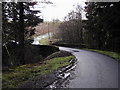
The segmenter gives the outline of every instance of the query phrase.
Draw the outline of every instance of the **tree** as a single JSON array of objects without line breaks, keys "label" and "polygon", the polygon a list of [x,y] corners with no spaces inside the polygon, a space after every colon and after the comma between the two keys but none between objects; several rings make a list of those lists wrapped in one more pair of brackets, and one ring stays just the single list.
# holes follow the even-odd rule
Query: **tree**
[{"label": "tree", "polygon": [[76,10],[74,10],[69,13],[68,14],[65,18],[64,22],[60,24],[62,25],[58,26],[60,27],[59,33],[61,36],[60,35],[62,42],[68,43],[72,43],[81,44],[83,43],[83,38],[82,34],[83,36],[82,25],[82,18],[81,13],[82,9],[79,4],[78,6],[77,4]]},{"label": "tree", "polygon": [[[37,16],[35,15],[40,11],[32,11],[30,8],[29,2],[20,2],[16,3],[12,2],[11,3],[5,2],[3,2],[2,6],[2,10],[3,18],[2,16],[3,22],[2,24],[3,28],[3,48],[4,46],[4,45],[8,44],[7,48],[6,48],[9,53],[10,53],[10,57],[9,58],[11,58],[13,56],[15,56],[17,60],[18,59],[19,64],[24,64],[24,50],[25,40],[27,40],[27,38],[25,38],[28,32],[29,33],[30,31],[30,37],[33,33],[34,35],[34,27],[39,23],[43,21],[42,19],[41,19]],[[15,46],[15,45],[10,46],[9,42],[10,42],[14,43],[12,42],[18,43],[19,47],[18,48],[14,48]],[[18,53],[16,57],[14,54]],[[31,30],[28,28],[31,27]],[[11,62],[13,62],[12,59]],[[11,64],[12,66],[12,63]]]},{"label": "tree", "polygon": [[19,44],[20,48],[19,57],[21,64],[25,64],[24,55],[24,11],[23,2],[19,2],[19,7],[20,9],[19,16],[20,14],[19,18],[20,16],[19,21],[19,25],[20,23],[19,27],[20,25],[19,30],[20,28],[19,32],[18,37],[19,35]]},{"label": "tree", "polygon": [[89,2],[91,3],[85,3],[87,4],[86,11],[87,12],[86,17],[88,18],[87,22],[85,26],[86,28],[86,32],[88,37],[90,37],[92,38],[88,38],[89,44],[89,45],[87,46],[92,47],[99,49],[104,49],[108,50],[117,51],[119,52],[120,51],[118,47],[118,45],[120,45],[119,39],[120,39],[119,35],[117,34],[120,33],[120,29],[119,31],[120,26],[117,24],[119,24],[120,16],[119,10],[120,6],[120,2],[117,3],[113,2],[109,2],[95,3]]}]

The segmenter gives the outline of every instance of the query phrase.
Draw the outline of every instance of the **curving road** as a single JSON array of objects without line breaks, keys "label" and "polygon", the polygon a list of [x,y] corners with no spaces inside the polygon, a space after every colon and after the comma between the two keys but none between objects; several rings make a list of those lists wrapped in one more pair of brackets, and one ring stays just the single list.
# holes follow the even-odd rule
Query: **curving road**
[{"label": "curving road", "polygon": [[70,76],[73,79],[69,79],[67,83],[68,84],[64,83],[63,84],[62,86],[66,88],[118,88],[118,62],[115,60],[107,56],[97,53],[89,51],[88,51],[77,49],[63,47],[59,47],[60,50],[71,52],[77,59],[77,63],[76,67],[73,72],[74,74]]},{"label": "curving road", "polygon": [[47,33],[45,34],[40,36],[34,37],[34,42],[31,44],[38,45],[42,45],[39,41],[43,38],[48,37],[50,35],[51,37],[52,33],[47,34],[49,33]]}]

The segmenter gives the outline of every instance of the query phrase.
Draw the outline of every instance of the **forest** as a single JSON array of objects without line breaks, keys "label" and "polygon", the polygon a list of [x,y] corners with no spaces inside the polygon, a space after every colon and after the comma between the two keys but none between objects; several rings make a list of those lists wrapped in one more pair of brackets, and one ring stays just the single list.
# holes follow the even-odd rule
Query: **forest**
[{"label": "forest", "polygon": [[[110,88],[118,88],[118,72],[120,57],[120,14],[120,2],[85,2],[85,6],[84,8],[79,4],[76,5],[74,10],[72,10],[65,16],[63,21],[58,19],[53,19],[53,21],[44,21],[44,19],[37,15],[43,12],[40,10],[33,10],[34,6],[39,2],[2,2],[2,74],[0,71],[0,81],[2,84],[3,89],[10,88],[28,88],[26,89],[33,88],[45,88],[47,89],[61,88],[65,87],[64,84],[68,85],[68,87],[79,88]],[[49,1],[43,0],[45,2],[40,2],[47,5],[53,3]],[[85,12],[86,19],[83,19],[83,12]],[[55,12],[50,12],[53,14]],[[72,82],[72,84],[69,83]]]},{"label": "forest", "polygon": [[70,12],[65,18],[64,23],[63,21],[59,27],[59,31],[57,34],[57,35],[59,39],[60,40],[56,43],[62,43],[75,44],[82,45],[88,48],[103,50],[113,51],[116,52],[120,52],[120,47],[119,49],[120,43],[120,27],[119,23],[120,19],[120,11],[119,13],[120,7],[120,2],[86,2],[86,6],[85,6],[84,10],[86,13],[86,20],[82,20],[82,10],[84,9],[79,6],[81,5],[77,5],[76,9]]},{"label": "forest", "polygon": [[33,40],[32,41],[29,37],[33,35],[34,35],[35,27],[38,24],[43,22],[43,19],[42,19],[35,15],[41,11],[34,11],[29,8],[32,7],[37,3],[35,2],[17,2],[19,3],[11,2],[12,3],[7,2],[3,2],[2,5],[2,30],[2,44],[3,50],[2,48],[3,55],[2,53],[3,59],[3,65],[12,66],[16,65],[25,64],[24,56],[26,47],[29,47],[26,45],[29,45]]},{"label": "forest", "polygon": [[[64,19],[64,21],[61,21],[57,20],[53,22],[51,22],[50,27],[52,27],[52,29],[56,29],[56,33],[52,32],[54,34],[52,38],[56,39],[56,41],[52,41],[53,45],[57,45],[62,44],[72,46],[76,46],[82,48],[86,48],[102,50],[117,52],[119,53],[120,51],[120,47],[119,49],[120,43],[120,27],[119,23],[120,19],[120,14],[119,10],[120,6],[120,2],[88,2],[84,3],[86,4],[85,8],[83,8],[79,5],[76,6],[76,9],[71,11]],[[3,31],[2,29],[2,34],[3,60],[3,65],[11,66],[24,64],[26,63],[24,59],[25,58],[26,46],[28,49],[28,45],[30,46],[33,41],[32,37],[35,33],[35,27],[39,24],[45,22],[35,14],[40,13],[42,12],[36,10],[36,11],[31,10],[30,8],[35,7],[33,6],[37,4],[37,2],[20,2],[16,3],[12,2],[11,3],[5,2],[3,3],[2,4],[2,25]],[[82,12],[85,11],[86,13],[86,18],[88,19],[84,20],[82,18]],[[46,4],[51,4],[51,2],[46,3],[45,1]],[[54,28],[55,26],[54,27],[55,23],[57,28]]]}]

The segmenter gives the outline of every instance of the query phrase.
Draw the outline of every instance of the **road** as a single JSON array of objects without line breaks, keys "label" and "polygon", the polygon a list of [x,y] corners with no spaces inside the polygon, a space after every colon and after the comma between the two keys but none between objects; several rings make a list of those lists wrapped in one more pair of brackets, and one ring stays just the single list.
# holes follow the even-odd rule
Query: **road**
[{"label": "road", "polygon": [[63,83],[62,87],[63,86],[65,88],[118,88],[118,62],[115,60],[107,56],[97,53],[89,51],[82,50],[78,49],[68,48],[63,47],[59,47],[60,50],[71,52],[77,59],[77,63],[76,67],[72,73],[69,80],[68,79],[67,83]]},{"label": "road", "polygon": [[40,43],[39,41],[43,38],[48,37],[48,36],[53,34],[51,33],[47,34],[49,33],[42,35],[34,38],[34,42],[31,44],[38,45],[43,45],[41,44]]}]

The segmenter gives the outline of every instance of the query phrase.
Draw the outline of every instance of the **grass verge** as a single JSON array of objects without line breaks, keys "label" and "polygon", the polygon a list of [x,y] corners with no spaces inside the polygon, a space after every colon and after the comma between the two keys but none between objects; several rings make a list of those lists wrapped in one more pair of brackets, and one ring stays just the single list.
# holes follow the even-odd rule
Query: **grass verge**
[{"label": "grass verge", "polygon": [[105,51],[93,49],[82,49],[85,50],[92,51],[104,54],[116,59],[120,60],[120,54],[115,52]]},{"label": "grass verge", "polygon": [[48,35],[47,37],[40,39],[40,41],[39,42],[44,45],[49,45]]},{"label": "grass verge", "polygon": [[32,78],[39,75],[45,75],[54,71],[54,70],[58,70],[56,69],[69,65],[71,62],[70,63],[71,59],[76,58],[73,56],[67,56],[65,57],[56,57],[49,60],[47,60],[41,63],[42,64],[35,63],[37,64],[31,64],[19,66],[15,68],[12,68],[8,70],[3,72],[2,83],[2,87],[5,88],[14,88],[21,84],[22,84],[26,81],[27,81]]}]

